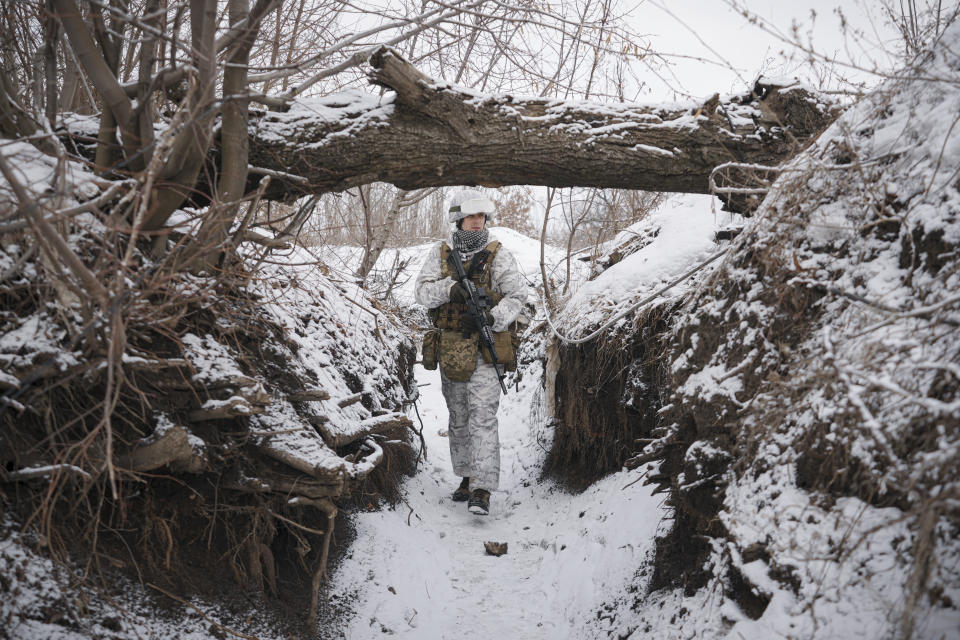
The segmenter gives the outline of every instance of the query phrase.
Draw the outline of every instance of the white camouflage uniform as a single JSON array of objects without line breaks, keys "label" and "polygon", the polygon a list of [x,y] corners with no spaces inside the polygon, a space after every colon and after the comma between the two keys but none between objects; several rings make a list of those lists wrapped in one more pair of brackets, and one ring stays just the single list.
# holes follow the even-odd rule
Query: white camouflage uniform
[{"label": "white camouflage uniform", "polygon": [[[453,470],[456,475],[471,478],[470,489],[496,490],[499,482],[500,458],[497,413],[500,397],[500,388],[494,365],[484,362],[478,352],[477,366],[468,382],[452,382],[441,372],[442,390],[449,412],[449,441]],[[504,296],[500,302],[490,310],[493,317],[492,331],[505,331],[520,313],[527,297],[527,288],[521,276],[514,256],[501,244],[490,267],[492,290]],[[441,252],[442,243],[437,243],[429,252],[415,284],[415,299],[430,310],[448,302],[450,290],[455,281],[449,277],[442,277]],[[484,247],[462,254],[463,259],[468,260]],[[491,233],[487,244],[496,240]],[[448,237],[447,246],[452,246],[452,239]]]}]

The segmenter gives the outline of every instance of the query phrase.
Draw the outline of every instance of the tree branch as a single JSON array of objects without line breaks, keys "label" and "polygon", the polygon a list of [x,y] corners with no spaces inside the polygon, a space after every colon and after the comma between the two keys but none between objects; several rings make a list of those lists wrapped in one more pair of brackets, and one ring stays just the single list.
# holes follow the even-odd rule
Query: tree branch
[{"label": "tree branch", "polygon": [[93,38],[73,0],[52,0],[56,10],[73,49],[88,78],[92,81],[104,102],[119,125],[124,146],[132,153],[140,147],[137,132],[132,128],[134,111],[129,99],[110,66],[98,50]]}]

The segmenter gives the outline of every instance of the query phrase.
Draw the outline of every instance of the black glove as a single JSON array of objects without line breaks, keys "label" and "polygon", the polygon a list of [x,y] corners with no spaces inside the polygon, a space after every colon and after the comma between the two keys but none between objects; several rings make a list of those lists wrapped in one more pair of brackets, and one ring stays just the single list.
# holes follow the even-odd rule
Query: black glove
[{"label": "black glove", "polygon": [[469,295],[465,288],[458,282],[456,282],[450,287],[449,297],[449,301],[455,303],[464,303],[469,299]]},{"label": "black glove", "polygon": [[[472,333],[478,330],[475,320],[469,311],[465,311],[460,314],[459,323],[460,330],[468,333]],[[490,311],[484,311],[484,316],[488,325],[492,327],[494,319]]]}]

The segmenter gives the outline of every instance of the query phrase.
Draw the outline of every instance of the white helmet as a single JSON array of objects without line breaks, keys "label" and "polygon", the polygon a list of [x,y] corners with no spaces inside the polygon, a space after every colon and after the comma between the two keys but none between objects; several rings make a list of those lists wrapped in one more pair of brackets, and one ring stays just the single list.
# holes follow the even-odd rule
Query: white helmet
[{"label": "white helmet", "polygon": [[476,190],[466,189],[454,193],[449,210],[449,222],[454,224],[465,217],[478,213],[485,213],[487,222],[490,222],[491,216],[495,209],[494,202]]}]

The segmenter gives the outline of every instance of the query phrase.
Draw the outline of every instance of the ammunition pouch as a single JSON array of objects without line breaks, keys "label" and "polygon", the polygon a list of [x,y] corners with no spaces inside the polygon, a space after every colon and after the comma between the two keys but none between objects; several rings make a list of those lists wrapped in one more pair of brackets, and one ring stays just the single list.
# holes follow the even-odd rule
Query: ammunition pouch
[{"label": "ammunition pouch", "polygon": [[441,330],[440,335],[440,366],[443,373],[449,380],[457,382],[468,382],[476,368],[477,362],[478,334],[474,333],[469,337],[465,338],[461,332],[456,330]]},{"label": "ammunition pouch", "polygon": [[423,337],[421,362],[425,370],[436,370],[439,360],[440,332],[437,328],[426,331]]},{"label": "ammunition pouch", "polygon": [[[519,348],[519,335],[517,329],[517,323],[512,323],[508,331],[498,332],[493,332],[494,340],[494,347],[496,351],[498,362],[506,372],[516,371],[517,365],[517,352]],[[488,349],[482,347],[481,351],[484,361],[492,364],[492,359]]]},{"label": "ammunition pouch", "polygon": [[468,306],[464,303],[454,303],[446,303],[437,308],[430,311],[430,316],[435,326],[441,330],[459,330],[460,315],[468,310]]}]

